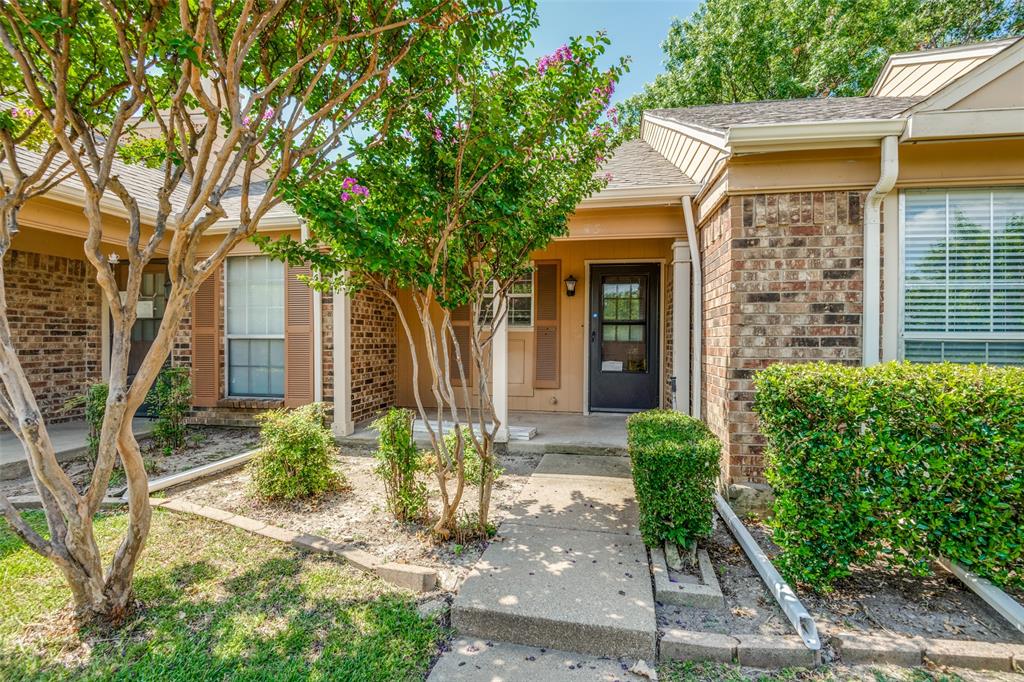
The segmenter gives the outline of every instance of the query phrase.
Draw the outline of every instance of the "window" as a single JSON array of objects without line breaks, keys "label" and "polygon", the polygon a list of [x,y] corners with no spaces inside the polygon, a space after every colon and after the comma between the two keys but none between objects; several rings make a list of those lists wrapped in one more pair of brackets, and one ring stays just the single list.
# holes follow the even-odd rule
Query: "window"
[{"label": "window", "polygon": [[906,191],[903,196],[903,277],[902,338],[904,358],[920,362],[972,362],[996,364],[1024,364],[1024,188]]},{"label": "window", "polygon": [[[514,282],[510,288],[508,296],[508,324],[510,328],[527,328],[532,326],[533,322],[533,273]],[[481,307],[478,324],[482,326],[489,325],[493,317],[493,294],[486,296]]]},{"label": "window", "polygon": [[284,397],[284,301],[285,283],[284,264],[264,256],[231,257],[227,261],[226,314],[228,383],[228,395],[235,397]]}]

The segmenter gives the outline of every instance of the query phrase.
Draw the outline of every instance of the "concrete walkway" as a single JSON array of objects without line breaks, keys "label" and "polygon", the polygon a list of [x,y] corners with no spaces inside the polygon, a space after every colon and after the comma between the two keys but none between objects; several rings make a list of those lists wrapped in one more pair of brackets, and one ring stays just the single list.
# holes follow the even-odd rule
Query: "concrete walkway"
[{"label": "concrete walkway", "polygon": [[[86,439],[89,427],[83,420],[48,425],[47,429],[56,451],[58,461],[63,462],[76,459],[86,452]],[[29,470],[22,444],[14,434],[6,430],[0,433],[0,481],[28,476]],[[135,418],[132,425],[133,431],[137,438],[149,435],[152,431],[153,420],[140,418]]]},{"label": "concrete walkway", "polygon": [[[574,413],[530,412],[512,412],[508,418],[513,429],[529,429],[537,431],[530,439],[513,439],[508,445],[509,452],[515,454],[571,453],[580,454],[624,456],[626,452],[626,434],[625,421],[627,414],[597,413],[589,415]],[[366,426],[357,429],[352,435],[339,439],[343,443],[356,446],[369,447],[376,443],[377,434]],[[426,444],[426,437],[417,437],[421,443]]]},{"label": "concrete walkway", "polygon": [[[435,667],[430,680],[459,679],[473,680],[568,679],[569,666],[585,659],[595,666],[586,679],[600,679],[604,673],[627,679],[617,658],[644,659],[653,664],[656,646],[656,621],[647,554],[636,528],[637,513],[627,457],[547,454],[522,491],[511,514],[463,584],[452,606],[452,625],[464,638]],[[510,644],[556,650],[552,655],[524,654]],[[476,637],[491,643],[490,652],[466,651]],[[458,678],[450,669],[458,667]]]}]

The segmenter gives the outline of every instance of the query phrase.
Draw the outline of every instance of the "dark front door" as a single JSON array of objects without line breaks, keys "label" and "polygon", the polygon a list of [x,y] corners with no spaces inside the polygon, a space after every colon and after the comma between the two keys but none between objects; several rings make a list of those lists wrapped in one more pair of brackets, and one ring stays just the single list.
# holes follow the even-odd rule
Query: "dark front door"
[{"label": "dark front door", "polygon": [[592,265],[590,278],[589,405],[593,411],[635,411],[657,407],[659,402],[660,369],[659,342],[660,338],[659,315],[659,269],[656,264]]},{"label": "dark front door", "polygon": [[[167,263],[158,261],[146,265],[143,270],[138,311],[138,316],[132,328],[127,377],[130,383],[134,378],[155,340],[164,312],[169,286]],[[117,281],[122,291],[126,286],[128,271],[127,264],[122,264],[117,270]],[[136,416],[145,417],[154,417],[148,398],[137,411]],[[164,364],[170,364],[170,357]]]}]

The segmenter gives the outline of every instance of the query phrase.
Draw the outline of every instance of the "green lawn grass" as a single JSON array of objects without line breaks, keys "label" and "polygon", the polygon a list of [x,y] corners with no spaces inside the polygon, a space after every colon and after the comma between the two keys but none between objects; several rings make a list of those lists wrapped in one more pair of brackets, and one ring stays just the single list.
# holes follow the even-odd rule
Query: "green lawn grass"
[{"label": "green lawn grass", "polygon": [[[436,625],[419,617],[411,597],[328,557],[310,554],[207,520],[154,509],[152,531],[135,577],[136,597],[143,606],[116,632],[87,628],[77,632],[68,625],[69,592],[60,573],[48,562],[31,551],[0,520],[0,680],[68,679],[141,680],[394,680],[423,679],[441,633]],[[112,552],[127,522],[122,513],[106,513],[97,518],[96,531],[104,551]],[[45,526],[41,513],[28,511],[26,518],[41,531]]]}]

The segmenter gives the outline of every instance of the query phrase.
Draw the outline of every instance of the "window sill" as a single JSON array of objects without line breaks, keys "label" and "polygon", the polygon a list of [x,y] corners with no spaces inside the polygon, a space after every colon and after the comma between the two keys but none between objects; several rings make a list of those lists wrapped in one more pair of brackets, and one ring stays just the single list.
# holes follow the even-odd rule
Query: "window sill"
[{"label": "window sill", "polygon": [[251,398],[235,397],[229,397],[218,400],[217,407],[239,409],[274,409],[284,407],[284,398],[263,398],[255,397]]}]

